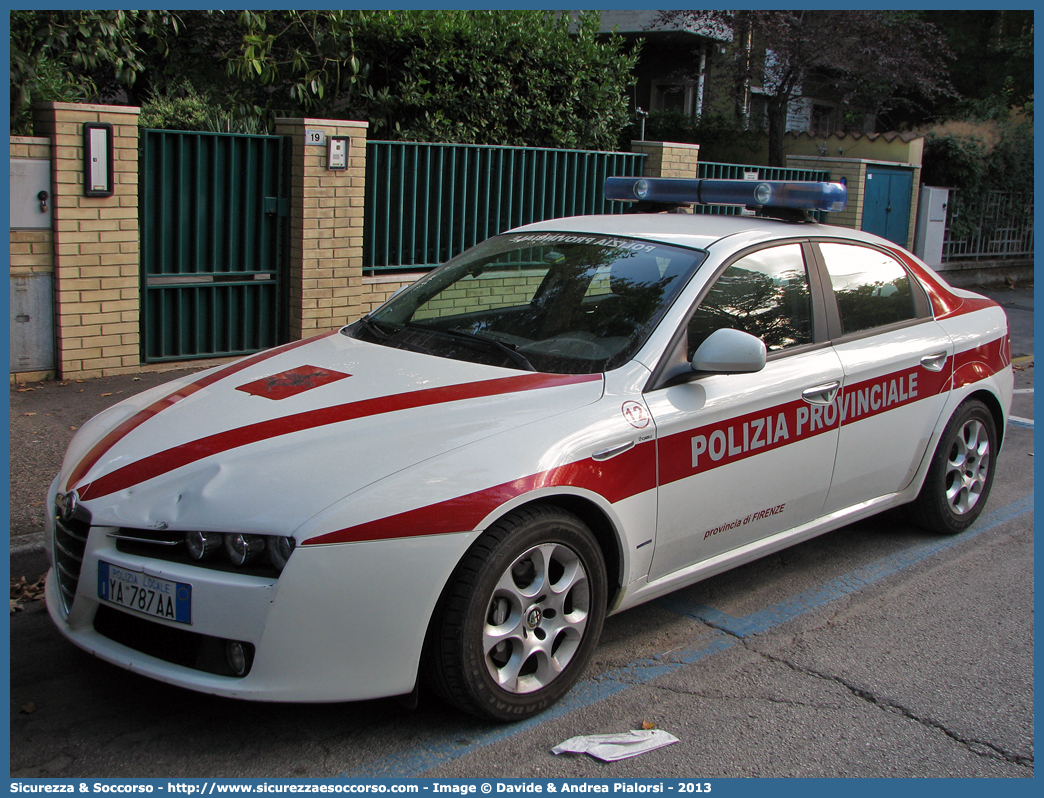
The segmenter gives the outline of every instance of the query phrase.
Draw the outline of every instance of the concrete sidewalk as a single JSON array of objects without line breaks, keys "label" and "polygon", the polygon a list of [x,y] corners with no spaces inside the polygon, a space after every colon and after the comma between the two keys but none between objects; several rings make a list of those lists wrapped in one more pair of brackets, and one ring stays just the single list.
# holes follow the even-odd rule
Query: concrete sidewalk
[{"label": "concrete sidewalk", "polygon": [[[209,362],[190,369],[144,372],[137,374],[78,381],[52,381],[11,386],[10,429],[11,463],[11,503],[10,512],[11,574],[14,579],[23,575],[31,582],[48,568],[42,542],[46,495],[50,483],[59,469],[63,455],[76,430],[92,417],[119,401],[183,375],[214,365]],[[1017,364],[1016,389],[1032,390],[1033,322],[1034,303],[1033,288],[997,289],[981,291],[1001,304],[1007,311],[1012,332],[1012,349]],[[1029,393],[1017,395],[1012,414],[1032,419],[1033,395]]]}]

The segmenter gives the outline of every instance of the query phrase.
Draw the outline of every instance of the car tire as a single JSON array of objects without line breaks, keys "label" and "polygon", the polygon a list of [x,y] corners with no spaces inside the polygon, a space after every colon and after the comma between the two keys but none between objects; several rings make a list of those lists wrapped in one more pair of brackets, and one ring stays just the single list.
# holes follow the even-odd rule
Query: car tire
[{"label": "car tire", "polygon": [[476,541],[456,569],[437,607],[432,627],[429,652],[434,685],[443,698],[464,711],[485,719],[504,721],[523,719],[552,706],[574,685],[587,664],[599,639],[607,608],[607,578],[601,550],[587,526],[573,514],[548,504],[519,509],[497,522]]},{"label": "car tire", "polygon": [[977,400],[970,400],[960,405],[944,429],[920,493],[911,506],[914,521],[923,528],[941,534],[956,534],[968,528],[976,519],[986,504],[992,486],[997,450],[997,435],[993,416],[985,405]]}]

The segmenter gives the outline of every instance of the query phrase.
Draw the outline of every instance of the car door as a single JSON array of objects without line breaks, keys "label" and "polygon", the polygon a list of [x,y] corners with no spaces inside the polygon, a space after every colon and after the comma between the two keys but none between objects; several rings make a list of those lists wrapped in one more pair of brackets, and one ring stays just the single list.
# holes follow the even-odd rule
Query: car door
[{"label": "car door", "polygon": [[844,384],[836,399],[840,424],[836,465],[824,512],[829,513],[899,491],[909,484],[921,461],[944,406],[951,381],[953,342],[933,319],[928,298],[904,265],[885,251],[853,242],[818,242],[814,250],[826,271],[825,286],[835,299],[827,304],[836,352],[844,368]]},{"label": "car door", "polygon": [[838,420],[833,398],[844,376],[839,359],[825,339],[825,322],[812,298],[821,290],[817,280],[811,283],[806,265],[807,245],[795,242],[750,250],[726,266],[698,303],[682,331],[688,360],[711,332],[724,326],[740,329],[764,340],[769,352],[766,368],[756,373],[698,375],[690,380],[649,390],[645,396],[658,433],[658,507],[657,530],[650,580],[815,518],[820,514],[829,486],[836,451]]}]

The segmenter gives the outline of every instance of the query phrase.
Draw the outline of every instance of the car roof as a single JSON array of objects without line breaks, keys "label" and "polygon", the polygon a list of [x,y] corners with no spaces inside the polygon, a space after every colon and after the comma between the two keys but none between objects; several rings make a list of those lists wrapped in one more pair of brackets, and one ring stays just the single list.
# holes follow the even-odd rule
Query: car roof
[{"label": "car roof", "polygon": [[511,233],[544,231],[584,233],[638,238],[668,244],[705,249],[726,238],[733,238],[729,246],[744,246],[779,239],[799,237],[833,237],[878,244],[889,244],[876,236],[852,229],[813,222],[794,223],[771,218],[734,215],[675,213],[627,213],[623,214],[567,217],[538,222],[513,229]]}]

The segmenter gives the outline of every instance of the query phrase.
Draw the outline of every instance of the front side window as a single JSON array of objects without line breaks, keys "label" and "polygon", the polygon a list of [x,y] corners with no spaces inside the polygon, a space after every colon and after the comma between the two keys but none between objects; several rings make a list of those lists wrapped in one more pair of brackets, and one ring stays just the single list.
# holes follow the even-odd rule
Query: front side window
[{"label": "front side window", "polygon": [[906,270],[898,261],[881,251],[858,245],[820,242],[819,246],[829,273],[840,316],[843,336],[917,318],[917,309],[909,275]]},{"label": "front side window", "polygon": [[760,250],[745,256],[726,269],[717,279],[694,313],[688,328],[688,358],[692,357],[699,345],[714,331],[721,328],[739,329],[762,339],[770,352],[813,342],[811,301],[807,271],[801,245],[793,243]]},{"label": "front side window", "polygon": [[349,335],[379,344],[494,365],[556,373],[596,373],[616,368],[634,356],[675,297],[705,257],[706,253],[636,240],[584,234],[533,233],[502,235],[471,249],[436,270],[345,331]]}]

